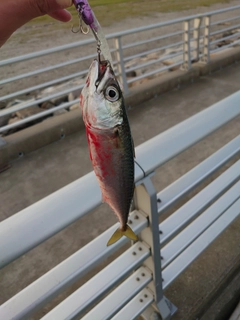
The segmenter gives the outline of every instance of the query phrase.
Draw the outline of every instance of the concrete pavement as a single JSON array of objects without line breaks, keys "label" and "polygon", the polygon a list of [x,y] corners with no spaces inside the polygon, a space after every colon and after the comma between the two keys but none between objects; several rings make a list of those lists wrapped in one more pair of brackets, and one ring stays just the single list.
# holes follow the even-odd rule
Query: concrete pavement
[{"label": "concrete pavement", "polygon": [[[61,140],[53,143],[31,153],[13,162],[10,169],[0,174],[0,220],[7,218],[22,209],[41,199],[92,170],[89,159],[84,129],[79,132],[68,136]],[[239,90],[240,78],[240,64],[234,64],[218,72],[202,77],[190,84],[184,85],[170,92],[158,96],[131,109],[129,113],[132,132],[136,146],[220,100]],[[0,271],[0,304],[8,299],[43,274],[78,250],[114,223],[116,219],[107,205],[103,204],[97,209],[44,243]],[[204,316],[205,311],[201,307],[213,293],[213,289],[230,269],[239,262],[240,250],[240,218],[218,238],[174,283],[166,292],[166,296],[180,309],[174,318],[175,320],[200,319]],[[240,119],[238,118],[225,126],[199,143],[159,168],[153,179],[157,190],[161,190],[238,135],[240,130]],[[33,319],[38,319],[56,304],[87,280],[86,278],[73,285],[52,302],[37,313]],[[92,271],[88,277],[92,277]]]}]

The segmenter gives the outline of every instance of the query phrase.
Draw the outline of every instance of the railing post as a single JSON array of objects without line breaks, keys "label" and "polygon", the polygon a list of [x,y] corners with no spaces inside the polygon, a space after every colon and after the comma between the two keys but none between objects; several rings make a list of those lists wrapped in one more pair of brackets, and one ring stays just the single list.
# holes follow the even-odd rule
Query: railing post
[{"label": "railing post", "polygon": [[183,57],[184,62],[182,68],[182,69],[186,70],[190,70],[191,68],[191,27],[190,20],[187,20],[186,22],[185,20],[183,24],[184,28],[183,42],[184,41],[183,47],[184,45],[183,52],[184,50]]},{"label": "railing post", "polygon": [[211,16],[206,16],[204,19],[204,43],[203,56],[201,60],[201,61],[205,63],[209,63],[210,61],[210,32],[211,20]]},{"label": "railing post", "polygon": [[196,18],[194,19],[194,23],[193,40],[194,38],[193,43],[194,48],[193,55],[193,59],[195,62],[199,61],[200,47],[200,29],[202,21],[202,18]]},{"label": "railing post", "polygon": [[121,37],[119,36],[114,40],[115,44],[116,52],[117,65],[117,69],[119,74],[120,80],[121,81],[123,85],[124,93],[127,94],[129,93],[128,83],[127,82],[127,78],[125,70],[123,53],[121,41]]},{"label": "railing post", "polygon": [[[143,230],[139,236],[140,239],[148,245],[151,249],[151,256],[144,262],[144,266],[151,270],[153,277],[153,281],[149,284],[148,288],[152,291],[155,298],[155,303],[152,307],[160,313],[162,320],[169,320],[171,316],[177,309],[164,297],[163,292],[162,280],[161,261],[160,245],[159,228],[158,216],[157,197],[156,192],[151,180],[151,174],[139,182],[136,187],[135,191],[134,200],[134,204],[135,208],[145,214],[149,220],[149,227]],[[143,316],[144,319],[144,313]]]}]

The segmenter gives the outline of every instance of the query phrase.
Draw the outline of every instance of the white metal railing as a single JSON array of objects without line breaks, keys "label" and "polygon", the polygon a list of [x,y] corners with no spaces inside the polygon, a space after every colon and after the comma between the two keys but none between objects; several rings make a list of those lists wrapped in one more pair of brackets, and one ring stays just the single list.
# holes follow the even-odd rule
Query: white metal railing
[{"label": "white metal railing", "polygon": [[[193,61],[201,61],[205,63],[209,63],[211,54],[233,46],[240,42],[240,32],[230,35],[223,34],[239,28],[240,16],[240,6],[235,6],[220,10],[213,11],[203,14],[190,16],[117,33],[108,35],[107,38],[112,48],[111,51],[115,56],[115,60],[114,65],[120,77],[126,94],[129,92],[129,86],[134,84],[137,81],[172,69],[179,66],[187,70],[191,69]],[[5,87],[7,91],[12,91],[9,86],[13,81],[20,90],[13,92],[9,92],[0,97],[0,101],[9,101],[24,94],[34,93],[41,89],[61,83],[71,79],[83,77],[87,72],[87,67],[96,54],[89,54],[85,56],[78,56],[74,59],[51,65],[47,65],[47,59],[43,60],[44,67],[39,69],[35,69],[34,59],[52,54],[62,53],[62,51],[72,50],[75,48],[91,46],[92,49],[95,43],[95,39],[90,39],[73,43],[21,56],[0,61],[1,74],[0,79],[0,85]],[[80,85],[55,94],[41,97],[40,99],[19,104],[0,111],[0,117],[6,116],[18,111],[56,98],[64,94],[67,95],[71,92],[77,89],[81,89],[84,85]],[[78,99],[72,102],[66,103],[30,117],[21,120],[17,122],[0,127],[0,134],[28,122],[42,118],[53,113],[57,110],[66,109],[80,100]],[[18,63],[30,63],[33,61],[33,70],[26,73],[21,73],[12,77],[7,77],[8,72],[12,65]],[[143,58],[152,53],[158,53],[160,58],[147,61],[140,61],[134,66],[126,68],[126,63],[136,58]],[[43,74],[49,80],[36,84],[31,77]],[[131,71],[137,70],[143,70],[142,74],[136,76],[128,79],[127,74]],[[129,41],[128,36],[132,36],[139,33],[144,40]],[[215,48],[217,44],[223,41],[235,40],[236,41],[219,48]],[[177,61],[169,65],[160,65],[162,62],[179,57]],[[58,75],[56,79],[51,79],[56,70],[62,71],[61,76]],[[148,34],[157,29],[160,35],[158,37]],[[169,32],[166,28],[172,25],[176,32]],[[233,23],[230,27],[221,28],[221,24],[226,24]],[[149,50],[143,50],[142,46],[148,44]],[[20,80],[31,78],[31,82],[26,80],[26,85]],[[231,18],[226,18],[226,14],[231,14]],[[220,39],[212,39],[219,35]],[[173,50],[166,55],[167,50]],[[73,67],[77,65],[78,71]]]},{"label": "white metal railing", "polygon": [[[145,312],[152,302],[160,312],[163,319],[169,319],[176,309],[164,296],[163,292],[198,256],[232,222],[240,215],[240,160],[236,162],[159,225],[158,217],[175,204],[233,158],[240,154],[240,135],[183,176],[157,194],[151,182],[152,173],[160,166],[233,119],[240,115],[240,91],[232,95],[144,143],[136,148],[135,178],[136,186],[134,200],[135,210],[130,214],[129,221],[133,230],[140,237],[138,241],[46,315],[43,319],[94,319],[133,319],[142,313],[143,319],[149,319]],[[0,223],[0,268],[5,266],[35,247],[100,205],[101,195],[94,173],[92,172],[52,194]],[[107,241],[118,225],[114,225],[78,251],[17,294],[0,307],[0,320],[25,319],[31,315],[76,281],[84,276],[106,258],[129,241],[124,237],[114,245],[106,247]],[[107,294],[108,295],[99,303],[100,299]],[[85,314],[91,306],[91,311]]]}]

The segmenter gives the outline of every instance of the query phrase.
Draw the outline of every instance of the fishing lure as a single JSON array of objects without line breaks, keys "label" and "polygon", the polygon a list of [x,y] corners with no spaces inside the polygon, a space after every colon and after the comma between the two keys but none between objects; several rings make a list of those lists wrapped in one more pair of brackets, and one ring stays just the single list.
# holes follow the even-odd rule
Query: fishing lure
[{"label": "fishing lure", "polygon": [[[105,60],[109,61],[112,66],[112,58],[110,50],[105,36],[101,27],[90,6],[87,0],[73,0],[73,2],[78,13],[79,19],[79,27],[76,31],[72,28],[72,32],[76,33],[80,31],[84,34],[88,34],[90,28],[97,42],[97,50],[100,57],[100,53],[102,54]],[[85,31],[83,27],[82,20],[88,28]]]},{"label": "fishing lure", "polygon": [[[93,11],[92,11],[90,6],[86,0],[73,0],[73,2],[77,11],[78,11],[79,16],[84,22],[89,27],[96,32],[97,32],[97,26],[93,24],[95,19]],[[82,32],[85,33],[83,29],[81,29],[81,33]],[[80,24],[80,29],[81,27],[81,25]]]}]

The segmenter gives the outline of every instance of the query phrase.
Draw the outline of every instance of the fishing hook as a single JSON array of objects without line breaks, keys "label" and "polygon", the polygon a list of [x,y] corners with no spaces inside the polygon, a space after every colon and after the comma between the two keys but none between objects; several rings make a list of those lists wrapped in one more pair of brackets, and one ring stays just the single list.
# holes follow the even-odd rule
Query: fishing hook
[{"label": "fishing hook", "polygon": [[101,63],[101,43],[98,39],[97,45],[97,49],[98,59],[99,63]]},{"label": "fishing hook", "polygon": [[86,30],[84,30],[83,25],[83,21],[81,13],[78,14],[79,18],[79,24],[78,29],[74,30],[74,26],[72,25],[71,31],[74,33],[77,33],[81,31],[81,33],[85,34],[86,35],[88,34],[90,30],[89,26],[86,25],[87,29],[86,27]]},{"label": "fishing hook", "polygon": [[101,62],[101,47],[102,43],[99,38],[97,32],[93,29],[95,28],[91,28],[93,34],[97,42],[97,47],[98,61]]}]

